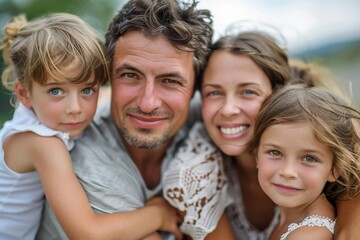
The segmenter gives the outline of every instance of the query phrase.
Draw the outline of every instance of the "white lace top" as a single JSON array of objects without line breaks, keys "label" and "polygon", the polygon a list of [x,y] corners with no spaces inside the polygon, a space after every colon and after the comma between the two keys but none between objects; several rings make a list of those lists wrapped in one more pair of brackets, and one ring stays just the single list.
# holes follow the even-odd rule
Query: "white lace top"
[{"label": "white lace top", "polygon": [[334,228],[336,221],[335,219],[334,221],[327,217],[316,215],[311,215],[307,217],[304,220],[299,223],[295,223],[289,224],[289,225],[287,230],[288,231],[281,235],[280,240],[286,240],[287,236],[292,232],[297,229],[304,226],[309,226],[314,227],[312,226],[320,227],[324,227],[328,229],[333,235],[334,231]]},{"label": "white lace top", "polygon": [[186,212],[183,223],[180,228],[184,233],[190,236],[195,240],[200,240],[204,239],[206,235],[214,230],[219,220],[225,209],[232,201],[228,194],[228,182],[223,167],[223,160],[221,152],[214,146],[210,142],[202,123],[196,123],[193,127],[185,143],[180,147],[166,172],[163,177],[163,193],[168,202],[179,210]]}]

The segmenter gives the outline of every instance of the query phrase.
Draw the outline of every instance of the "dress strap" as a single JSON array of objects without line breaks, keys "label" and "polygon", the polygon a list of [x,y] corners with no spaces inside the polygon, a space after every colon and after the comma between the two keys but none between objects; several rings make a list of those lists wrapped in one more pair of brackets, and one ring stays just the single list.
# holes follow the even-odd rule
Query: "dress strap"
[{"label": "dress strap", "polygon": [[304,219],[299,223],[292,223],[288,225],[288,227],[287,232],[281,235],[280,240],[285,240],[288,235],[295,230],[299,228],[304,226],[319,227],[326,227],[333,235],[334,231],[334,227],[336,222],[336,220],[332,220],[329,218],[324,216],[314,215],[310,215]]}]

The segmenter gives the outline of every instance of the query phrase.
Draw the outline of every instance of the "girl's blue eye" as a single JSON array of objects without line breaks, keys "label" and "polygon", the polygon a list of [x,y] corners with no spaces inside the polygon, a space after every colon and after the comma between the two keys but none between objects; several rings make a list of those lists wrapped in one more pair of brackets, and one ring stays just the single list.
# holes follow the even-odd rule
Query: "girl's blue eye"
[{"label": "girl's blue eye", "polygon": [[49,92],[51,95],[58,96],[62,94],[63,92],[61,89],[57,88],[52,88],[54,89],[50,89]]},{"label": "girl's blue eye", "polygon": [[90,88],[86,88],[82,90],[82,94],[89,95],[93,93],[94,91],[94,90]]},{"label": "girl's blue eye", "polygon": [[313,163],[317,162],[317,159],[316,158],[309,155],[305,156],[304,155],[303,160],[308,163]]},{"label": "girl's blue eye", "polygon": [[279,151],[275,150],[272,150],[268,151],[269,155],[271,155],[273,157],[280,157],[281,155],[281,153]]}]

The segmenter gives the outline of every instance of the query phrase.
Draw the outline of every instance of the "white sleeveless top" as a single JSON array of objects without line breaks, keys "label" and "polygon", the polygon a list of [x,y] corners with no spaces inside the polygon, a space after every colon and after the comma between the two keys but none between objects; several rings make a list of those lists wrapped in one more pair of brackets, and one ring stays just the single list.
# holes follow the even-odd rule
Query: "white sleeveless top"
[{"label": "white sleeveless top", "polygon": [[0,164],[0,240],[14,239],[33,240],[39,226],[44,200],[44,195],[42,186],[39,175],[36,171],[25,173],[19,173],[15,172],[8,167],[4,160],[3,143],[6,137],[17,133],[30,131],[42,136],[56,136],[63,140],[69,150],[73,147],[74,141],[69,139],[69,134],[53,130],[41,124],[36,117],[33,111],[20,104],[15,111],[12,120],[5,122],[3,127],[0,132],[1,155]]},{"label": "white sleeveless top", "polygon": [[310,215],[304,219],[299,223],[290,223],[287,230],[288,231],[281,235],[280,240],[286,240],[287,236],[292,232],[297,229],[304,226],[319,227],[324,227],[328,229],[333,235],[334,231],[334,228],[336,221],[335,219],[334,221],[327,217],[316,215]]},{"label": "white sleeveless top", "polygon": [[198,122],[194,124],[187,139],[178,150],[174,158],[170,163],[168,170],[164,173],[163,180],[163,194],[167,201],[176,208],[182,211],[186,211],[183,223],[180,228],[184,233],[192,237],[192,239],[201,240],[208,234],[214,230],[219,220],[225,209],[232,201],[228,194],[228,184],[225,172],[223,166],[223,160],[221,152],[214,146],[211,143],[202,124]]}]

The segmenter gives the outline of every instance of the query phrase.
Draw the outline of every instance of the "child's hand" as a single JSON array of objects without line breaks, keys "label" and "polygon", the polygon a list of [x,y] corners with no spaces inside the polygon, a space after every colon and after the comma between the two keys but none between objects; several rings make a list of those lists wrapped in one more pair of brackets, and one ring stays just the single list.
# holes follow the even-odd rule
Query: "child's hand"
[{"label": "child's hand", "polygon": [[176,209],[171,206],[164,198],[160,197],[156,197],[154,198],[149,200],[146,204],[146,206],[152,206],[158,208],[160,214],[161,220],[161,225],[160,230],[162,231],[169,232],[175,235],[177,239],[182,239],[182,234],[179,229],[178,225],[181,223],[182,219],[177,213]]}]

